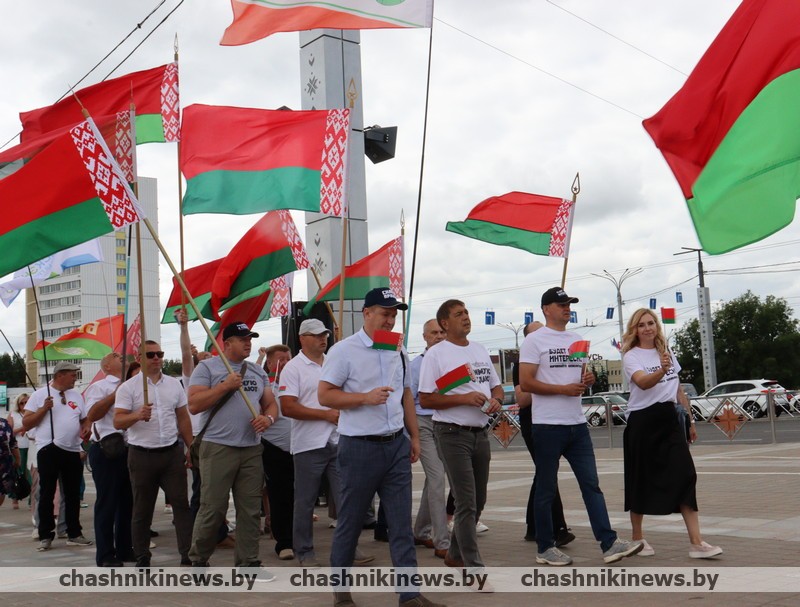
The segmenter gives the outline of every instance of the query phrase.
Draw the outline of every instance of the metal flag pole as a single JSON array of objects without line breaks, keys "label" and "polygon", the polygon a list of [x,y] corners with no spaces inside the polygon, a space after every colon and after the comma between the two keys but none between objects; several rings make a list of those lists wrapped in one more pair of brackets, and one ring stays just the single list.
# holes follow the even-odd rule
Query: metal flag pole
[{"label": "metal flag pole", "polygon": [[[580,176],[577,172],[571,187],[573,207],[571,211],[572,216],[569,227],[570,231],[569,238],[571,238],[571,231],[572,221],[574,220],[575,206],[579,192],[580,194]],[[565,255],[562,274],[561,287],[563,290],[565,287],[568,263],[568,249],[567,251],[567,255]]]}]

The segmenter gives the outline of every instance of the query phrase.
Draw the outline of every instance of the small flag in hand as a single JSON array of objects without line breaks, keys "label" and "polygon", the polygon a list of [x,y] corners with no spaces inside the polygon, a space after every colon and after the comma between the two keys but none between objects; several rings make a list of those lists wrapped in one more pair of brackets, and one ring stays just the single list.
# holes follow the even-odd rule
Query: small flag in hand
[{"label": "small flag in hand", "polygon": [[568,349],[569,360],[576,360],[586,358],[588,357],[590,346],[590,342],[585,340],[579,340],[570,345]]},{"label": "small flag in hand", "polygon": [[461,385],[468,383],[475,378],[470,365],[466,363],[450,371],[435,381],[439,394],[445,394]]},{"label": "small flag in hand", "polygon": [[401,348],[403,341],[403,334],[400,333],[382,330],[376,330],[373,335],[373,341],[372,348],[380,350],[399,351]]},{"label": "small flag in hand", "polygon": [[676,312],[675,308],[671,308],[661,307],[661,315],[663,324],[675,324],[676,320]]}]

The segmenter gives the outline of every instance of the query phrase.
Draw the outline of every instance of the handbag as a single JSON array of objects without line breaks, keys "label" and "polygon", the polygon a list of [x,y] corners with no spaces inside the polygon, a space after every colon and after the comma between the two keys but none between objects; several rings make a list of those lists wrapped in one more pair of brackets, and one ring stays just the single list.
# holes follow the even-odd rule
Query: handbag
[{"label": "handbag", "polygon": [[14,478],[13,493],[9,496],[13,499],[21,500],[27,498],[31,492],[31,485],[23,468],[13,470]]},{"label": "handbag", "polygon": [[[209,415],[209,416],[200,432],[194,438],[189,448],[190,459],[192,468],[199,470],[200,455],[199,452],[203,437],[209,425],[216,414],[221,408],[231,397],[237,391],[235,390],[227,393],[215,404]],[[247,366],[247,361],[244,361],[240,370],[240,375],[244,377]]]}]

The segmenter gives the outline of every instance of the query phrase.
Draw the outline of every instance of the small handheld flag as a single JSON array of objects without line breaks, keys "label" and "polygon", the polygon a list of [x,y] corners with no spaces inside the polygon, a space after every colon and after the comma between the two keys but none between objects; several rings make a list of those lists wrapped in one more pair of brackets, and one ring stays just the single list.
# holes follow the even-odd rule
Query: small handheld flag
[{"label": "small handheld flag", "polygon": [[575,360],[587,358],[589,354],[590,342],[586,340],[579,340],[570,345],[568,349],[569,360]]},{"label": "small handheld flag", "polygon": [[675,324],[676,320],[676,312],[675,308],[670,308],[662,307],[661,310],[662,324]]},{"label": "small handheld flag", "polygon": [[403,334],[395,332],[382,330],[376,330],[373,335],[373,341],[372,348],[377,350],[400,351],[403,341]]},{"label": "small handheld flag", "polygon": [[435,381],[439,394],[445,394],[461,385],[468,383],[475,378],[470,365],[466,363],[450,371]]}]

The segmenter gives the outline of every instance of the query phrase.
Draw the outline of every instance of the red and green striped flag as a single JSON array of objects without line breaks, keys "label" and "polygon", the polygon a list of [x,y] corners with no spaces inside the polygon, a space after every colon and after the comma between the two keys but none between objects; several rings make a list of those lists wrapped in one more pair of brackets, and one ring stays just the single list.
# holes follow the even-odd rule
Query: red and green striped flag
[{"label": "red and green striped flag", "polygon": [[93,116],[103,116],[129,110],[133,103],[136,114],[136,140],[138,144],[157,142],[174,142],[179,140],[180,110],[177,62],[132,73],[92,85],[67,96],[56,104],[19,114],[23,130],[21,136],[23,142],[60,128],[74,125],[84,119],[81,104]]},{"label": "red and green striped flag", "polygon": [[763,239],[791,223],[800,189],[800,114],[800,35],[795,25],[800,23],[800,3],[762,0],[744,0],[703,56],[680,90],[656,115],[644,121],[644,126],[663,155],[679,183],[702,247],[709,254],[720,254]]},{"label": "red and green striped flag", "polygon": [[0,277],[50,255],[139,221],[144,215],[119,166],[115,161],[93,121],[87,119],[53,141],[37,154],[21,169],[0,181],[0,198],[5,210],[0,219]]},{"label": "red and green striped flag", "polygon": [[268,212],[245,234],[222,261],[216,271],[211,286],[211,300],[212,310],[217,314],[223,310],[245,300],[249,299],[267,290],[270,280],[309,266],[308,258],[300,236],[289,212],[285,210]]},{"label": "red and green striped flag", "polygon": [[676,324],[676,312],[675,308],[662,307],[661,312],[662,324]]},{"label": "red and green striped flag", "polygon": [[[398,237],[371,254],[351,265],[345,267],[345,284],[344,299],[349,300],[363,299],[367,292],[377,287],[387,287],[402,297],[405,291],[404,286],[404,265],[403,242],[402,237]],[[338,301],[339,297],[341,281],[341,275],[337,275],[326,284],[307,304],[303,311],[305,315],[309,315],[313,307],[317,302],[326,301]]]},{"label": "red and green striped flag", "polygon": [[445,230],[497,245],[518,248],[534,254],[559,257],[568,257],[574,207],[574,202],[569,200],[520,192],[511,192],[506,194],[489,198],[478,204],[463,222],[448,222]]},{"label": "red and green striped flag", "polygon": [[207,213],[248,214],[279,209],[295,209],[341,216],[345,214],[344,186],[349,126],[349,109],[299,111],[213,106],[195,104],[186,108],[183,114],[180,165],[187,182],[182,209],[183,214]]},{"label": "red and green striped flag", "polygon": [[242,322],[252,328],[255,323],[270,319],[270,308],[272,304],[272,292],[268,290],[259,295],[228,308],[222,314],[219,321],[212,325],[211,331],[215,336],[216,345],[207,339],[204,349],[218,356],[217,348],[222,351],[223,345],[222,334],[224,327],[234,322]]},{"label": "red and green striped flag", "polygon": [[580,340],[571,344],[568,349],[568,356],[569,360],[573,360],[584,359],[588,357],[590,348],[590,341],[584,340]]},{"label": "red and green striped flag", "polygon": [[233,12],[233,23],[226,29],[220,45],[239,45],[251,43],[278,32],[300,31],[323,28],[342,29],[366,29],[431,27],[434,0],[353,0],[318,1],[313,0],[231,0]]},{"label": "red and green striped flag", "polygon": [[436,380],[435,383],[440,394],[445,394],[459,386],[474,380],[474,375],[470,364],[466,363],[455,368]]},{"label": "red and green striped flag", "polygon": [[31,355],[37,360],[43,361],[46,353],[46,360],[94,359],[98,360],[111,353],[122,343],[124,332],[124,316],[122,314],[87,323],[61,336],[54,342],[38,341]]},{"label": "red and green striped flag", "polygon": [[398,351],[401,349],[404,337],[402,333],[383,330],[376,330],[373,334],[373,341],[372,348],[379,350]]},{"label": "red and green striped flag", "polygon": [[[190,294],[201,311],[203,318],[212,319],[214,315],[211,307],[211,285],[217,269],[225,258],[222,258],[184,270],[183,279]],[[161,322],[162,324],[175,323],[175,313],[181,308],[182,304],[186,306],[187,317],[190,321],[198,319],[192,307],[187,304],[177,280],[173,277],[172,282],[173,286]]]}]

